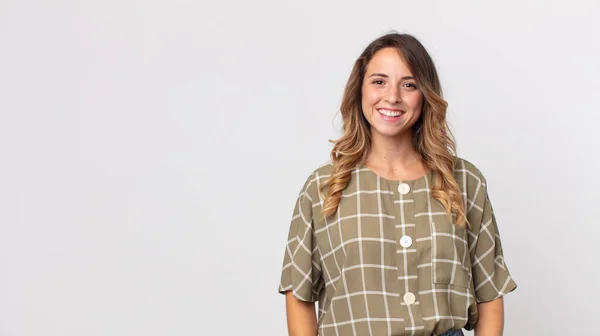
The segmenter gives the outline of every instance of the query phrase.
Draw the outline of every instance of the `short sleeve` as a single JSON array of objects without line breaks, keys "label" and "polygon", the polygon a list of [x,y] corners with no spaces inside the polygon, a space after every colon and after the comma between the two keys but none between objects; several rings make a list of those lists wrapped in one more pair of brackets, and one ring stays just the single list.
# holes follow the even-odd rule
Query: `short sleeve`
[{"label": "short sleeve", "polygon": [[308,181],[297,199],[290,225],[287,243],[285,248],[282,272],[279,288],[279,293],[283,294],[287,291],[291,290],[298,299],[309,302],[314,302],[318,300],[322,284],[320,254],[318,247],[314,230],[313,211],[313,197],[310,196],[307,190],[310,184]]},{"label": "short sleeve", "polygon": [[471,226],[472,234],[476,237],[470,243],[473,280],[475,295],[477,303],[492,301],[516,289],[517,286],[510,273],[504,259],[502,245],[496,220],[487,190],[486,178],[480,173],[480,186],[477,188],[478,192],[469,214],[469,219]]}]

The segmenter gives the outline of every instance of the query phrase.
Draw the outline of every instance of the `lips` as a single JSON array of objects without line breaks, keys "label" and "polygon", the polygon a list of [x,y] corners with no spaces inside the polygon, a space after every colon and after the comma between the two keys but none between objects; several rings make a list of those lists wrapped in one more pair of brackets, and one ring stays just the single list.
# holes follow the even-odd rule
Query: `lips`
[{"label": "lips", "polygon": [[377,110],[382,120],[389,122],[396,122],[402,118],[406,112],[401,110],[395,109],[378,108]]},{"label": "lips", "polygon": [[390,117],[397,117],[405,113],[406,112],[399,110],[395,109],[391,109],[379,108],[381,109],[377,109],[380,114]]}]

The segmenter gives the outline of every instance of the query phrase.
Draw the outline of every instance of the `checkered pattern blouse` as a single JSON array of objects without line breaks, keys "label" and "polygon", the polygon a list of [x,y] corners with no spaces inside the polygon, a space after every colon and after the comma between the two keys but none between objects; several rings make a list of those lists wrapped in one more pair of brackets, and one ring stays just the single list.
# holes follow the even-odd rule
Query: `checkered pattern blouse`
[{"label": "checkered pattern blouse", "polygon": [[478,318],[477,303],[494,300],[514,290],[516,286],[505,264],[498,228],[488,194],[484,176],[474,165],[459,157],[453,173],[463,196],[470,228],[458,228],[454,226],[442,205],[431,195],[432,173],[413,180],[398,181],[388,180],[376,174],[364,165],[354,170],[347,188],[343,192],[338,211],[331,217],[323,218],[321,211],[323,202],[317,190],[330,175],[331,163],[317,169],[310,175],[297,198],[285,250],[279,293],[290,291],[300,300],[313,302],[318,300],[318,329],[321,336],[340,335],[437,335],[452,329],[473,329]]}]

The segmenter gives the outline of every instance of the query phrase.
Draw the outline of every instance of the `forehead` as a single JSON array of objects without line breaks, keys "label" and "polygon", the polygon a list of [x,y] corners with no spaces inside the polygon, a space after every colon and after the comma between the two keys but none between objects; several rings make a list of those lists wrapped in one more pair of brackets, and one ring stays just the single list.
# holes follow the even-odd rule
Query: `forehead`
[{"label": "forehead", "polygon": [[399,50],[395,48],[383,48],[375,53],[374,55],[367,65],[366,70],[366,75],[374,73],[383,73],[389,76],[393,76],[397,75],[401,77],[404,76],[412,76],[412,73],[409,68],[408,65],[402,56]]}]

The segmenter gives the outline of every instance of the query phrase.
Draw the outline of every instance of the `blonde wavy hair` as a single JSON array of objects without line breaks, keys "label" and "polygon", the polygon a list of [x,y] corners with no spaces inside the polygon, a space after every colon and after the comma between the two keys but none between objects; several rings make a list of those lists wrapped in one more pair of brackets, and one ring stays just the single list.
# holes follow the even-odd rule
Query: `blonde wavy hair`
[{"label": "blonde wavy hair", "polygon": [[342,118],[342,135],[335,143],[330,155],[333,165],[330,177],[322,185],[319,192],[324,200],[322,213],[325,218],[336,212],[341,200],[342,192],[348,184],[353,170],[364,163],[371,149],[371,136],[370,125],[362,113],[362,86],[367,66],[375,53],[381,49],[391,47],[395,48],[400,52],[416,80],[418,88],[424,96],[421,116],[413,126],[413,146],[427,168],[431,170],[433,178],[432,196],[441,203],[451,218],[453,213],[457,216],[454,224],[458,227],[464,227],[468,225],[462,196],[453,174],[454,166],[457,159],[455,141],[446,119],[447,102],[442,98],[442,90],[434,63],[423,45],[413,36],[406,34],[391,33],[382,36],[370,43],[355,62],[345,88],[340,110]]}]

